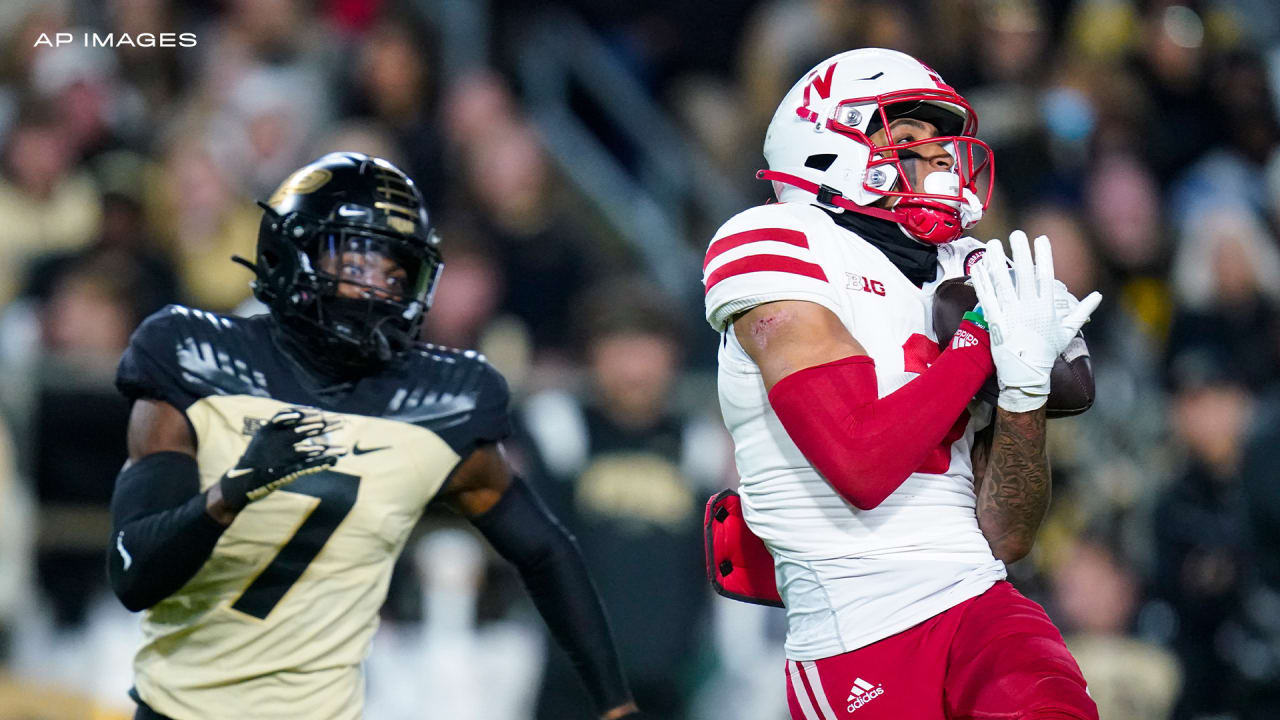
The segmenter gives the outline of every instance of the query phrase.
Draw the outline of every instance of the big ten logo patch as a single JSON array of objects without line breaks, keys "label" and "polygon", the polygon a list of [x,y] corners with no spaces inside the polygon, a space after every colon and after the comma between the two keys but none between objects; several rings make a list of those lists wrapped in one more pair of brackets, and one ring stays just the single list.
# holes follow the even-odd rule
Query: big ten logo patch
[{"label": "big ten logo patch", "polygon": [[262,418],[248,417],[243,417],[242,435],[249,436],[255,435],[266,423],[266,419]]},{"label": "big ten logo patch", "polygon": [[846,272],[846,289],[871,293],[880,296],[886,296],[886,289],[882,282],[854,273]]}]

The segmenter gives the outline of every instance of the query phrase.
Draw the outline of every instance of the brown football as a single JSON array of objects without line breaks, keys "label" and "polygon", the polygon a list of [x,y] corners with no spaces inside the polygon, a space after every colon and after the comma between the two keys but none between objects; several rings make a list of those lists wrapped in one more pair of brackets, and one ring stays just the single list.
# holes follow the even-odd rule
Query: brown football
[{"label": "brown football", "polygon": [[[1082,334],[1078,334],[1057,359],[1051,373],[1050,394],[1047,403],[1047,417],[1054,418],[1073,416],[1088,410],[1092,405],[1095,397],[1095,385],[1090,356]],[[944,280],[936,289],[932,313],[933,327],[941,349],[947,347],[964,314],[977,304],[977,296],[966,277]],[[993,375],[978,393],[978,397],[995,405],[999,388]]]}]

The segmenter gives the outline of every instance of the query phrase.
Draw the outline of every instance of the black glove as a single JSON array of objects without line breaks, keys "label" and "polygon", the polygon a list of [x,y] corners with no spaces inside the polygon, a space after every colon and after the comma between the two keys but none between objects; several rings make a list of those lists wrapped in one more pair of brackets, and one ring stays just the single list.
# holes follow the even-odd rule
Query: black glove
[{"label": "black glove", "polygon": [[238,512],[250,502],[260,499],[301,476],[323,470],[335,464],[340,453],[333,453],[331,445],[314,439],[339,427],[339,422],[326,420],[319,411],[305,408],[290,408],[279,412],[258,429],[235,467],[224,474],[220,481],[223,499],[229,508]]}]

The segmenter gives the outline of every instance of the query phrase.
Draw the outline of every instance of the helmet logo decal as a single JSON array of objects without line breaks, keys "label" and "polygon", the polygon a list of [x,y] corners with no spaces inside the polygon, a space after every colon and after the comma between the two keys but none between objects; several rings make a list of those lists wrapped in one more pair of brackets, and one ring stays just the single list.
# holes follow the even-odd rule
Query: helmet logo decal
[{"label": "helmet logo decal", "polygon": [[289,176],[277,189],[267,201],[268,205],[275,206],[282,202],[288,195],[312,193],[324,186],[332,177],[331,171],[323,168],[302,168]]},{"label": "helmet logo decal", "polygon": [[948,92],[955,92],[954,88],[944,82],[939,73],[929,66],[921,63],[921,66],[925,69],[931,80],[933,80],[937,87]]},{"label": "helmet logo decal", "polygon": [[796,110],[798,115],[813,122],[817,120],[817,113],[809,109],[811,98],[811,91],[816,90],[820,98],[826,101],[830,96],[834,72],[838,63],[832,63],[826,70],[825,75],[819,76],[815,70],[804,89],[802,106]]},{"label": "helmet logo decal", "polygon": [[364,221],[371,222],[371,211],[364,207],[352,204],[344,204],[338,207],[337,212],[340,217],[349,218],[359,218]]}]

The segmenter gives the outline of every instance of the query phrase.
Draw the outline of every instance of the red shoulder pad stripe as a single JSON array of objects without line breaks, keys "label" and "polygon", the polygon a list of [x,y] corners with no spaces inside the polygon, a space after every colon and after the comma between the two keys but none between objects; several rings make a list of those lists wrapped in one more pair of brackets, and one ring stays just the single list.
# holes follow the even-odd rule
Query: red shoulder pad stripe
[{"label": "red shoulder pad stripe", "polygon": [[806,236],[800,231],[782,228],[760,228],[731,234],[714,241],[711,245],[704,260],[704,270],[714,258],[732,249],[752,242],[769,241],[781,242],[804,248],[809,248]]},{"label": "red shoulder pad stripe", "polygon": [[819,265],[783,255],[751,255],[725,264],[712,273],[706,280],[706,291],[710,291],[718,283],[732,276],[755,272],[779,272],[795,274],[809,277],[826,282],[827,277]]}]

